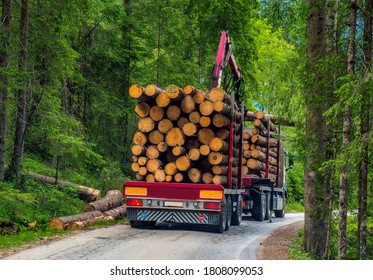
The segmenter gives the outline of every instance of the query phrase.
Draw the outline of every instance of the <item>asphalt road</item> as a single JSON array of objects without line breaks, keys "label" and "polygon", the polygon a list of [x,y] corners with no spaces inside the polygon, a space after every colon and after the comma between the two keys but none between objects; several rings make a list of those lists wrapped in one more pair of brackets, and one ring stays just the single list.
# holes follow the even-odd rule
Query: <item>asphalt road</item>
[{"label": "asphalt road", "polygon": [[158,223],[154,229],[133,229],[128,225],[118,225],[106,228],[96,229],[73,235],[46,245],[38,246],[7,257],[4,259],[21,260],[247,260],[255,260],[257,250],[263,240],[278,228],[304,219],[304,213],[287,213],[285,218],[273,218],[271,224],[267,221],[259,222],[248,216],[244,218],[240,226],[232,226],[228,231],[221,234],[210,232],[204,227],[178,224]]}]

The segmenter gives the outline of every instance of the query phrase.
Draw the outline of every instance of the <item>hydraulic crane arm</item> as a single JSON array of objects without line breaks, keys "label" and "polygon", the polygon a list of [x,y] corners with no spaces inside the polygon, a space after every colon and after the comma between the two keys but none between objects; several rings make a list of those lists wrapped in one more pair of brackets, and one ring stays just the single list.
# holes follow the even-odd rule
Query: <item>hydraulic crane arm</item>
[{"label": "hydraulic crane arm", "polygon": [[229,63],[235,80],[237,81],[243,78],[240,70],[238,67],[233,54],[232,49],[233,44],[229,37],[228,31],[222,31],[220,36],[220,40],[217,53],[215,60],[213,71],[212,82],[212,87],[220,87],[224,70],[228,63]]},{"label": "hydraulic crane arm", "polygon": [[220,39],[216,57],[215,62],[213,67],[212,80],[212,87],[222,87],[223,73],[228,64],[229,64],[232,73],[232,77],[235,83],[235,97],[237,104],[242,102],[242,94],[240,90],[241,83],[243,82],[243,77],[241,71],[237,65],[236,61],[234,57],[232,49],[233,47],[233,43],[230,39],[227,31],[222,31],[220,35]]}]

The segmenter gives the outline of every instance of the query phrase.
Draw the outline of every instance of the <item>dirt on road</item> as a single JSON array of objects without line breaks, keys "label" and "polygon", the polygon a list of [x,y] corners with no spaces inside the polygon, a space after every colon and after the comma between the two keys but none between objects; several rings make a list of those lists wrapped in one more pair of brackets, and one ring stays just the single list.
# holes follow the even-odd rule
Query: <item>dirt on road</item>
[{"label": "dirt on road", "polygon": [[304,226],[304,222],[300,221],[289,225],[284,226],[278,229],[262,242],[258,250],[257,255],[257,260],[288,260],[289,258],[288,248],[292,245],[291,239],[298,236],[298,231]]}]

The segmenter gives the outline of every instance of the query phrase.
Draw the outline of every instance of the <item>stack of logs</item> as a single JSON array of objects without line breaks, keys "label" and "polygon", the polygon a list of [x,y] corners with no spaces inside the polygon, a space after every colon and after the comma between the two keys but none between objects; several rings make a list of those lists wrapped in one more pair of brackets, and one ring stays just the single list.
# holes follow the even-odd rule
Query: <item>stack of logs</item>
[{"label": "stack of logs", "polygon": [[[229,142],[229,132],[230,120],[234,118],[233,127],[237,135],[241,115],[236,105],[231,105],[230,97],[220,88],[213,88],[207,93],[190,85],[181,88],[176,85],[169,85],[165,90],[149,83],[145,88],[138,85],[132,85],[129,90],[130,96],[138,101],[134,111],[139,116],[138,125],[138,131],[134,134],[132,150],[133,158],[132,169],[135,173],[137,181],[158,182],[181,182],[227,184],[227,173]],[[236,135],[233,140],[234,145],[233,154],[233,176],[237,178],[239,151],[238,147],[239,139]]]},{"label": "stack of logs", "polygon": [[84,208],[84,213],[74,215],[55,218],[50,221],[49,226],[51,229],[58,230],[63,230],[67,229],[70,230],[81,229],[85,228],[94,223],[100,221],[109,221],[121,219],[127,214],[126,205],[122,203],[122,192],[117,190],[109,190],[106,194],[104,198],[93,202],[87,203]]},{"label": "stack of logs", "polygon": [[251,120],[254,127],[249,129],[245,129],[243,133],[243,146],[242,171],[242,175],[244,176],[248,174],[254,174],[261,178],[266,178],[266,170],[267,152],[269,147],[268,160],[268,179],[276,180],[278,171],[279,155],[279,145],[278,141],[279,129],[274,125],[269,116],[260,111],[255,112],[257,113],[249,112],[247,113],[246,120]]}]

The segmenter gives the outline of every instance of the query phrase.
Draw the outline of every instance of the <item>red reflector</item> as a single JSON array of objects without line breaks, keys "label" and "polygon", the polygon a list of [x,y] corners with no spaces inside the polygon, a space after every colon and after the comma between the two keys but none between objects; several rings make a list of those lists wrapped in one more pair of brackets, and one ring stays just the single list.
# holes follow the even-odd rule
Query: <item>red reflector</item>
[{"label": "red reflector", "polygon": [[219,202],[205,202],[204,205],[204,209],[209,209],[220,210],[221,208],[221,203]]},{"label": "red reflector", "polygon": [[243,206],[246,206],[247,204],[247,202],[245,201],[243,201]]},{"label": "red reflector", "polygon": [[126,205],[129,206],[142,206],[142,202],[141,200],[133,199],[129,199],[126,201]]},{"label": "red reflector", "polygon": [[199,216],[199,220],[202,221],[204,220],[204,215],[202,214],[200,215]]}]

